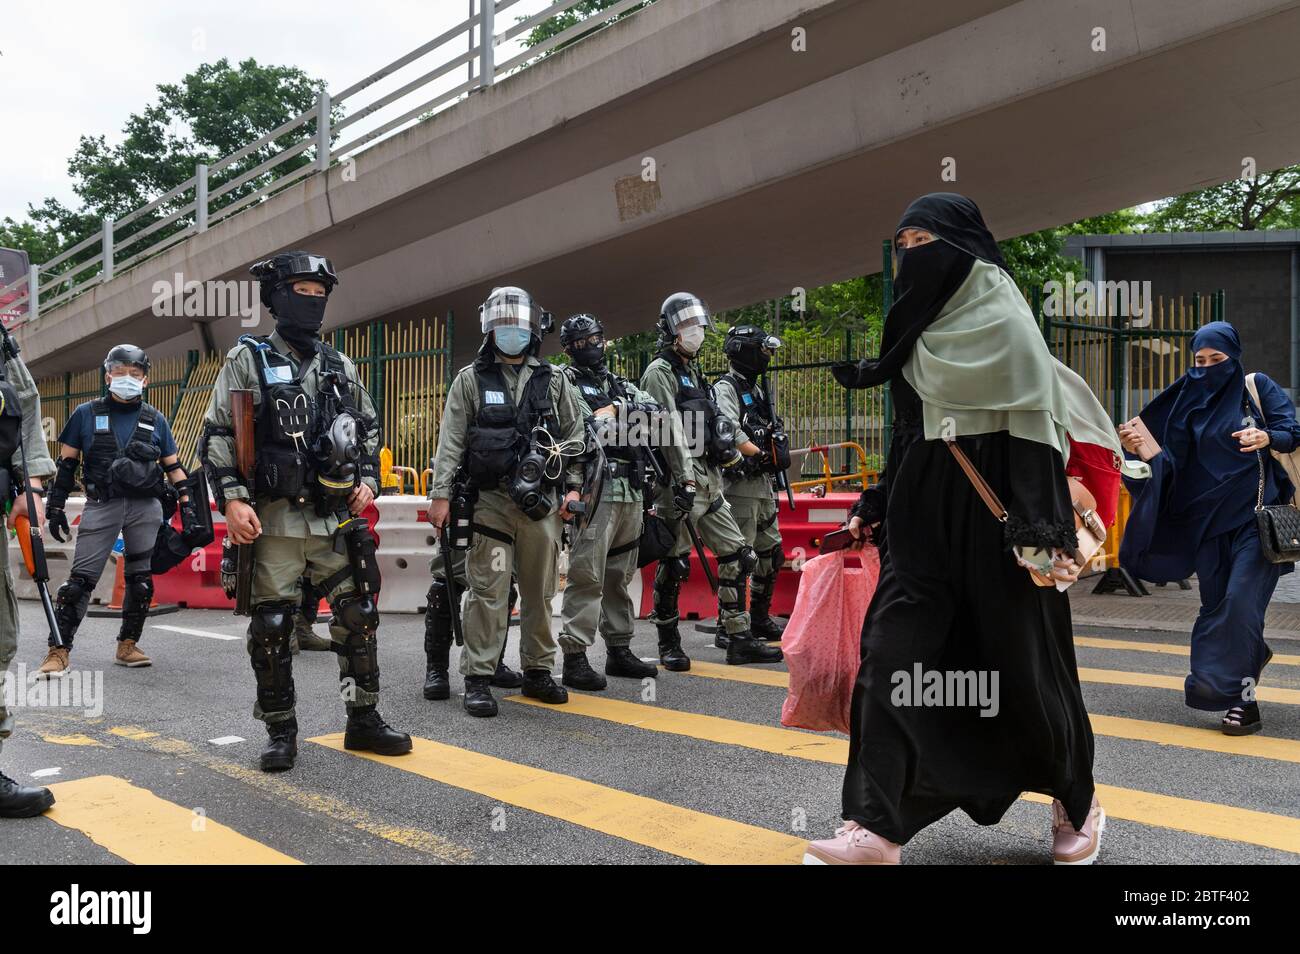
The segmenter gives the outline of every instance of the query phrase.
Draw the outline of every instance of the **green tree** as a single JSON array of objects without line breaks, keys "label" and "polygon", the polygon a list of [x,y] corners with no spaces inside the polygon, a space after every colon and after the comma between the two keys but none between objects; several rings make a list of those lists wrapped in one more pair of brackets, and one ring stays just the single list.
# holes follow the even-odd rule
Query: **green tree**
[{"label": "green tree", "polygon": [[[104,135],[83,136],[67,166],[80,206],[74,209],[51,197],[29,208],[27,222],[0,222],[0,239],[26,249],[34,262],[44,262],[99,230],[104,217],[118,219],[177,187],[194,175],[197,162],[215,163],[311,108],[324,84],[293,67],[264,66],[249,58],[234,68],[225,58],[202,66],[176,84],[158,85],[159,100],[127,118],[120,143],[111,146]],[[315,119],[209,175],[210,192],[242,176],[283,149],[314,134]],[[268,172],[255,175],[210,203],[210,215],[246,196],[268,183],[314,160],[309,149]],[[119,251],[119,258],[130,255],[194,224],[194,210],[189,210],[173,223]],[[125,230],[134,233],[182,209],[194,199],[188,191],[133,221]],[[65,269],[99,254],[97,245],[66,262]],[[81,272],[79,281],[95,273]]]},{"label": "green tree", "polygon": [[[619,0],[584,0],[574,7],[548,19],[539,24],[525,36],[522,42],[528,47],[533,47],[580,23],[593,15],[613,6]],[[585,31],[560,44],[543,55],[559,51],[589,35],[600,28],[598,24],[589,31]],[[655,1],[647,0],[616,17],[610,22],[616,22]],[[518,17],[521,21],[527,17]]]},{"label": "green tree", "polygon": [[1154,231],[1226,231],[1300,227],[1300,166],[1290,166],[1250,178],[1239,177],[1219,185],[1187,193],[1162,201],[1148,217],[1148,227]]}]

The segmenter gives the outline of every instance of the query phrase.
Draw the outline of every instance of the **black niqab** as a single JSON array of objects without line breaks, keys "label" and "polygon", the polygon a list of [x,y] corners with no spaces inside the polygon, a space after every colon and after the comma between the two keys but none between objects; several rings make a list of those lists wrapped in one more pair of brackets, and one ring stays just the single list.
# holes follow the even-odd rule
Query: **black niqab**
[{"label": "black niqab", "polygon": [[967,278],[976,258],[996,265],[1011,274],[974,201],[955,193],[931,193],[912,201],[900,220],[894,236],[906,228],[924,229],[939,240],[898,252],[899,268],[894,280],[895,299],[885,319],[880,356],[855,363],[843,362],[832,366],[832,374],[843,387],[857,389],[877,386],[899,375],[921,333],[934,321],[946,303]]}]

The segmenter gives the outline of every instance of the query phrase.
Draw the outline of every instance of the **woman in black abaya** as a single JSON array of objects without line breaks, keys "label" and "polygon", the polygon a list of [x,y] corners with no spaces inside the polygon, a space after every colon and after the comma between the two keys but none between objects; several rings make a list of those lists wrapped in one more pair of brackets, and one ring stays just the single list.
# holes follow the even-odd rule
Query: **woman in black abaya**
[{"label": "woman in black abaya", "polygon": [[[861,665],[852,702],[850,755],[843,790],[843,826],[832,839],[810,842],[805,863],[897,863],[900,845],[958,807],[980,824],[991,825],[1027,790],[1054,797],[1054,856],[1058,863],[1090,863],[1097,855],[1104,816],[1094,797],[1092,732],[1079,688],[1067,595],[1052,585],[1035,585],[1022,555],[1067,583],[1077,577],[1074,511],[1064,465],[1071,431],[1106,430],[1093,440],[1117,443],[1101,406],[1077,408],[1094,398],[1063,390],[1060,375],[974,203],[958,194],[925,195],[910,206],[899,223],[898,297],[886,319],[880,358],[835,368],[839,383],[860,389],[890,382],[895,409],[893,438],[882,484],[864,493],[854,510],[852,528],[880,524],[881,575],[863,627]],[[939,705],[921,705],[911,682],[920,673],[980,673],[993,696],[979,705],[943,697]],[[953,436],[1007,509],[1005,523],[994,517],[941,438]]]}]

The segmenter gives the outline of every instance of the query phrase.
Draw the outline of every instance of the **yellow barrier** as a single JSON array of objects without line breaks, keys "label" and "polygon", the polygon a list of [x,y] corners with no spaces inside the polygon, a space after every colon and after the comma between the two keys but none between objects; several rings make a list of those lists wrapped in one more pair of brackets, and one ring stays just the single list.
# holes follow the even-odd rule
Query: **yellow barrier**
[{"label": "yellow barrier", "polygon": [[[822,477],[794,482],[790,485],[795,492],[808,490],[816,495],[823,495],[831,491],[838,482],[860,481],[863,487],[868,486],[878,478],[878,472],[867,468],[867,455],[862,446],[855,442],[846,441],[821,445],[815,445],[792,452],[792,454],[820,454],[822,463]],[[831,470],[829,451],[836,449],[851,449],[855,451],[860,465],[859,470],[845,474],[833,474]]]}]

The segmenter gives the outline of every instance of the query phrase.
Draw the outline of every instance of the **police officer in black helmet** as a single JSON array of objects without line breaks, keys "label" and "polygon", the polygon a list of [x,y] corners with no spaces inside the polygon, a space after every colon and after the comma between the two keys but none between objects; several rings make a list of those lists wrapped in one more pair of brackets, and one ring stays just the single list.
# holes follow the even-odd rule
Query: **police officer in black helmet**
[{"label": "police officer in black helmet", "polygon": [[61,449],[47,507],[51,536],[62,542],[71,535],[65,509],[80,463],[87,500],[78,527],[70,575],[57,591],[56,614],[63,646],[56,646],[52,634],[40,675],[58,679],[68,671],[74,638],[88,608],[89,600],[120,534],[124,543],[124,594],[115,663],[130,668],[148,667],[152,661],[137,648],[154,592],[152,557],[163,515],[164,474],[174,485],[183,482],[187,476],[177,457],[176,445],[163,414],[143,399],[151,364],[148,354],[132,344],[121,344],[111,348],[103,364],[107,396],[77,406],[59,437]]},{"label": "police officer in black helmet", "polygon": [[[333,613],[329,634],[339,661],[339,687],[348,715],[343,747],[386,755],[403,755],[412,749],[410,737],[389,727],[377,712],[379,681],[377,642],[379,581],[368,524],[360,516],[377,493],[379,430],[375,407],[351,360],[320,339],[327,298],[339,281],[328,258],[305,252],[286,252],[254,265],[250,271],[261,283],[261,299],[275,318],[275,331],[268,336],[243,336],[230,352],[218,377],[205,419],[199,452],[226,522],[230,542],[253,546],[252,604],[247,646],[256,682],[255,717],[266,724],[269,740],[259,759],[263,772],[291,769],[297,754],[297,729],[291,641],[294,619],[302,598],[300,580],[305,574],[316,591],[326,595]],[[236,466],[231,390],[251,389],[255,408],[256,473],[243,475]]]}]

